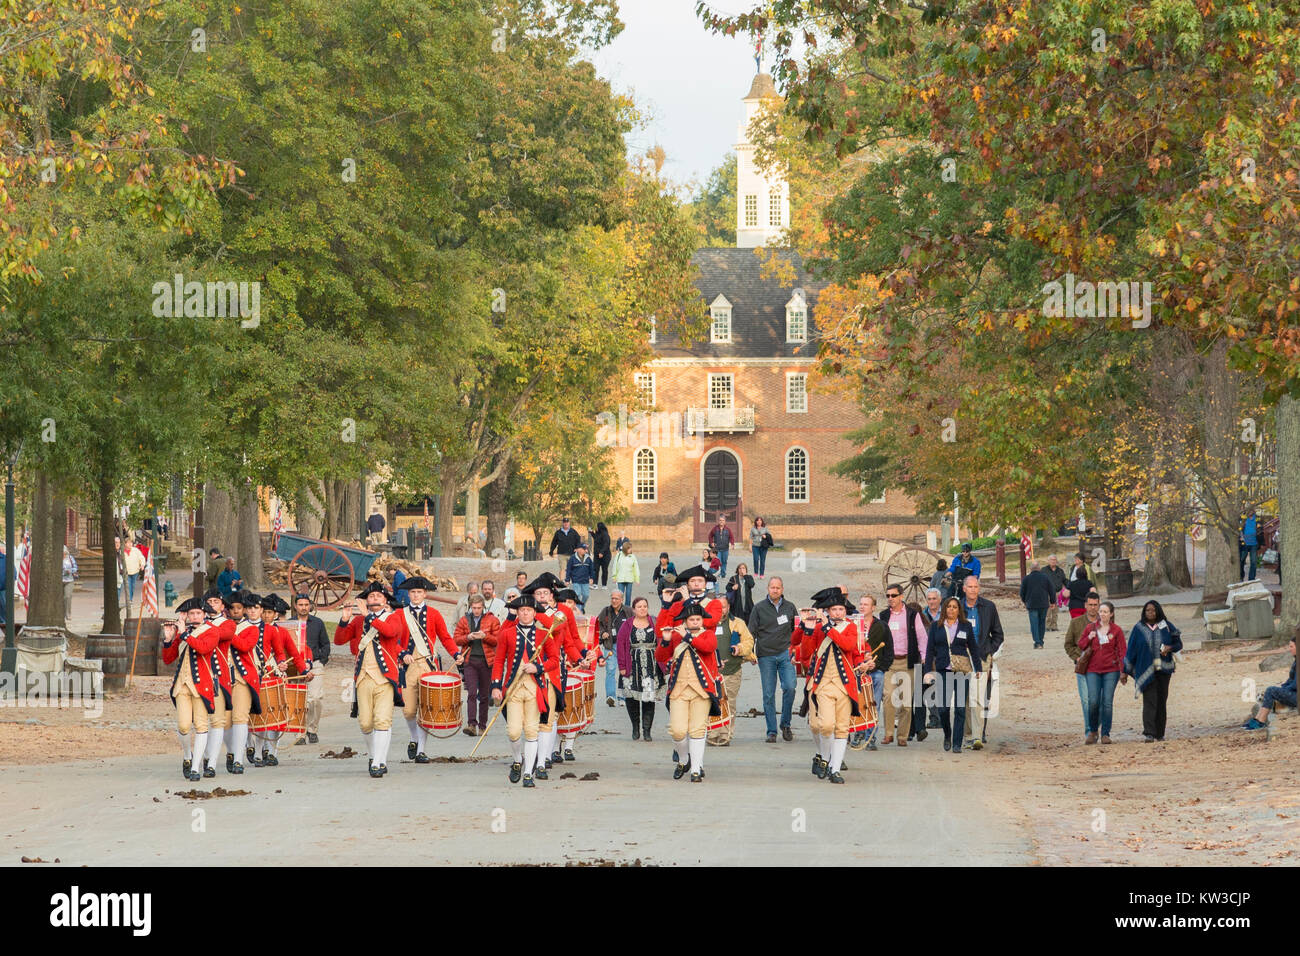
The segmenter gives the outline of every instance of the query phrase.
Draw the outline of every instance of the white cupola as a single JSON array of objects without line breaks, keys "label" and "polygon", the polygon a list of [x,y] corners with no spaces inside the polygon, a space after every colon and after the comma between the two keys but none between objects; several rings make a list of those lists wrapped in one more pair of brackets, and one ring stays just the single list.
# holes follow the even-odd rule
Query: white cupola
[{"label": "white cupola", "polygon": [[777,170],[767,171],[758,169],[755,164],[755,147],[749,142],[748,126],[760,110],[765,99],[779,97],[770,73],[761,72],[755,75],[749,91],[744,99],[745,115],[738,128],[737,157],[737,247],[742,248],[770,246],[778,242],[789,225],[789,192],[787,183]]}]

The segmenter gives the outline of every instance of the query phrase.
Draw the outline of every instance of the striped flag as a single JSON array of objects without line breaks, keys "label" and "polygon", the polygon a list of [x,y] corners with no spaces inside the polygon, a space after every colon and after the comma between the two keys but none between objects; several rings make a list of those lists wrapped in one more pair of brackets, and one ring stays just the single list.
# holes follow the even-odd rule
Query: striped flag
[{"label": "striped flag", "polygon": [[424,521],[426,530],[431,531],[431,527],[429,514],[428,501],[427,497],[424,498]]},{"label": "striped flag", "polygon": [[23,555],[18,568],[16,583],[17,590],[24,600],[24,607],[29,608],[30,573],[31,569],[31,547],[29,541],[24,541]]},{"label": "striped flag", "polygon": [[158,616],[158,597],[154,570],[153,551],[152,547],[148,553],[144,573],[141,617]]},{"label": "striped flag", "polygon": [[272,552],[276,549],[279,535],[283,528],[282,517],[282,508],[281,504],[277,499],[277,505],[273,523],[271,545]]},{"label": "striped flag", "polygon": [[1033,542],[1031,537],[1027,532],[1023,532],[1020,541],[1022,551],[1026,561],[1032,561],[1034,557]]}]

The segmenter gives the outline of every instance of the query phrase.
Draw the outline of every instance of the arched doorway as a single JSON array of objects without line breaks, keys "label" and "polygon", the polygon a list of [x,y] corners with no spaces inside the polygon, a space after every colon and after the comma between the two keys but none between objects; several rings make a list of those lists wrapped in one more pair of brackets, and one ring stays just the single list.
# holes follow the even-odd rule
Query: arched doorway
[{"label": "arched doorway", "polygon": [[703,508],[707,520],[714,520],[718,512],[726,513],[729,519],[734,519],[740,496],[740,463],[733,453],[725,449],[718,449],[709,453],[702,464]]}]

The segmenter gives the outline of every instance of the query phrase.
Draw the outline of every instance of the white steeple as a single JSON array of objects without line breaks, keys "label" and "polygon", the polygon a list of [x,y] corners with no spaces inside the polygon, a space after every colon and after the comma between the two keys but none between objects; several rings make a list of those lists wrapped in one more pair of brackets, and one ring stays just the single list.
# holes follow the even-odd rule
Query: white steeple
[{"label": "white steeple", "polygon": [[778,96],[772,77],[765,71],[755,75],[749,92],[744,99],[745,115],[738,128],[737,157],[737,247],[744,248],[773,245],[789,225],[789,192],[787,183],[777,170],[766,171],[755,168],[755,149],[748,139],[748,126],[760,110],[764,99]]}]

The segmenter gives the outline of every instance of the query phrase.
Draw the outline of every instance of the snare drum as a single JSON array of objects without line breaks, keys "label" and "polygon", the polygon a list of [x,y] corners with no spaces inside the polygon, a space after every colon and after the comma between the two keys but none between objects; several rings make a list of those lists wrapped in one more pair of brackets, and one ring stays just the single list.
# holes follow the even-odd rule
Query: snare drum
[{"label": "snare drum", "polygon": [[710,716],[708,720],[707,729],[711,732],[732,724],[732,715],[729,700],[724,686],[720,680],[718,686],[719,692],[720,712],[719,716]]},{"label": "snare drum", "polygon": [[262,681],[259,693],[261,714],[249,714],[249,731],[264,735],[283,732],[287,729],[288,709],[285,680],[277,676],[265,676]]},{"label": "snare drum", "polygon": [[594,722],[596,699],[596,677],[594,672],[575,668],[569,673],[581,679],[581,697],[584,716],[584,728]]},{"label": "snare drum", "polygon": [[565,685],[565,708],[559,712],[558,732],[562,735],[579,733],[589,722],[586,715],[586,705],[583,688],[583,679],[580,673],[572,671],[567,674]]},{"label": "snare drum", "polygon": [[849,728],[849,733],[869,733],[877,724],[877,712],[873,692],[873,682],[870,675],[863,673],[860,680],[859,707],[861,716],[852,719]]},{"label": "snare drum", "polygon": [[419,679],[417,724],[430,733],[458,731],[462,722],[462,694],[463,682],[459,674],[437,671],[424,673]]},{"label": "snare drum", "polygon": [[290,680],[286,683],[287,715],[286,733],[302,736],[306,731],[307,695],[307,682]]}]

